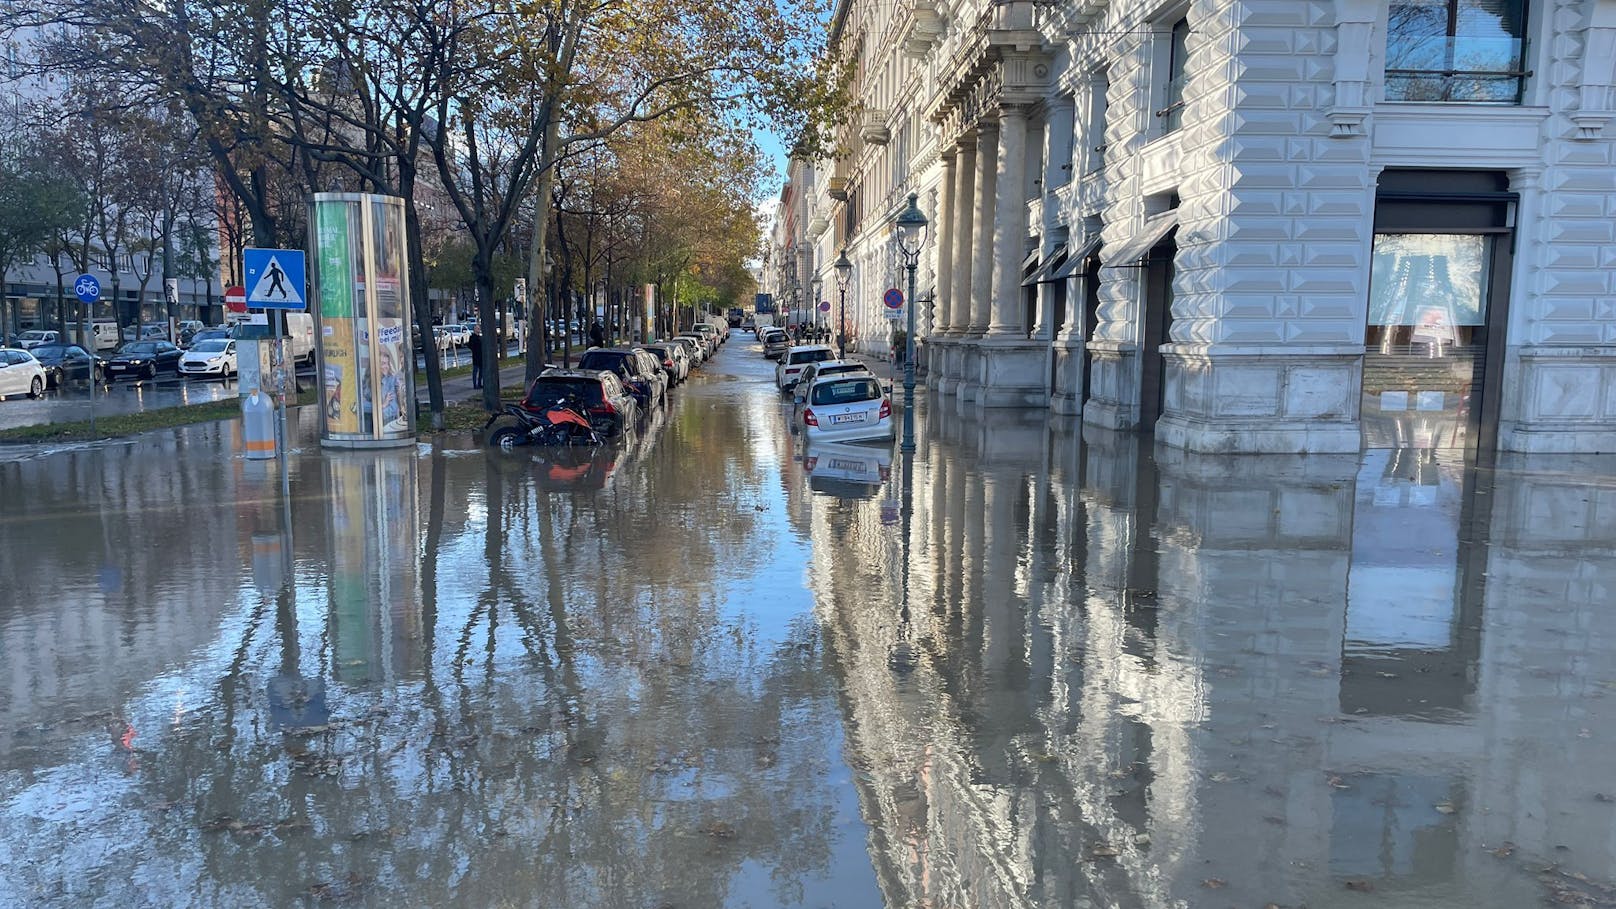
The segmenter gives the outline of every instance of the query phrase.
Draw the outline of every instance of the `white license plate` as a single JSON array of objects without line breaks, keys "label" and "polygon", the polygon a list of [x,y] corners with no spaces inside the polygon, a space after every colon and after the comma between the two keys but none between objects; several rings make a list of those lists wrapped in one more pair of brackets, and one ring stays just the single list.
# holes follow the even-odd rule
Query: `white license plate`
[{"label": "white license plate", "polygon": [[840,424],[847,423],[864,422],[864,414],[851,414],[833,415],[829,421],[833,424]]}]

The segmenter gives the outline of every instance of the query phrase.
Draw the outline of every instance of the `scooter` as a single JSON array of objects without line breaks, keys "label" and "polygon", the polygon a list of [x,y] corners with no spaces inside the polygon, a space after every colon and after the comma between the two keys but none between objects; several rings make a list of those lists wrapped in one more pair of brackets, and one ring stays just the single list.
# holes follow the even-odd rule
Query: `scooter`
[{"label": "scooter", "polygon": [[555,446],[599,446],[605,441],[591,424],[576,398],[570,396],[559,400],[541,411],[531,411],[516,405],[507,405],[502,413],[494,415],[484,426],[485,432],[504,417],[513,417],[517,423],[505,422],[487,434],[487,444],[508,451],[521,445]]}]

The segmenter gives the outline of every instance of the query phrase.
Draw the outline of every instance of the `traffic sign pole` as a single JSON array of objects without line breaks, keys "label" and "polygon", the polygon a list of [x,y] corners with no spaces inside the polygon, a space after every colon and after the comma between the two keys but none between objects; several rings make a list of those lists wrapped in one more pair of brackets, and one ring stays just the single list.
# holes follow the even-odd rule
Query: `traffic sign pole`
[{"label": "traffic sign pole", "polygon": [[90,393],[91,405],[90,411],[92,435],[96,430],[96,415],[97,381],[95,365],[96,343],[87,339],[87,326],[85,316],[85,309],[93,310],[93,306],[100,296],[100,283],[95,276],[88,274],[81,274],[74,280],[74,293],[85,307],[79,310],[79,343],[89,347],[92,360],[90,381],[91,389]]}]

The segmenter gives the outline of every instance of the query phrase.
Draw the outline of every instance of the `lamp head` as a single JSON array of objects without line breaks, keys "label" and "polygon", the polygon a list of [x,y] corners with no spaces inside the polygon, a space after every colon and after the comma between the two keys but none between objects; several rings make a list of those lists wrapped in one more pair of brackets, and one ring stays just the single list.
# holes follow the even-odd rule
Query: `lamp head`
[{"label": "lamp head", "polygon": [[928,222],[918,207],[918,194],[910,193],[906,207],[893,221],[893,228],[899,243],[905,253],[910,256],[918,254],[924,242],[924,235]]},{"label": "lamp head", "polygon": [[846,256],[844,247],[833,264],[839,289],[845,290],[849,282],[853,266]]}]

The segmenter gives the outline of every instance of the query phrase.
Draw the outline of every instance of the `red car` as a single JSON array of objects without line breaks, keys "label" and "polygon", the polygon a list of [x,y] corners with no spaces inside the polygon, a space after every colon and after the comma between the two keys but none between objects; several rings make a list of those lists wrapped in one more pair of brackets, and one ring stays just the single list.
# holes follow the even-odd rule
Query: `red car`
[{"label": "red car", "polygon": [[537,376],[518,407],[540,414],[558,400],[570,396],[576,396],[596,430],[606,436],[616,435],[637,419],[639,408],[635,400],[615,374],[601,370],[551,368]]}]

